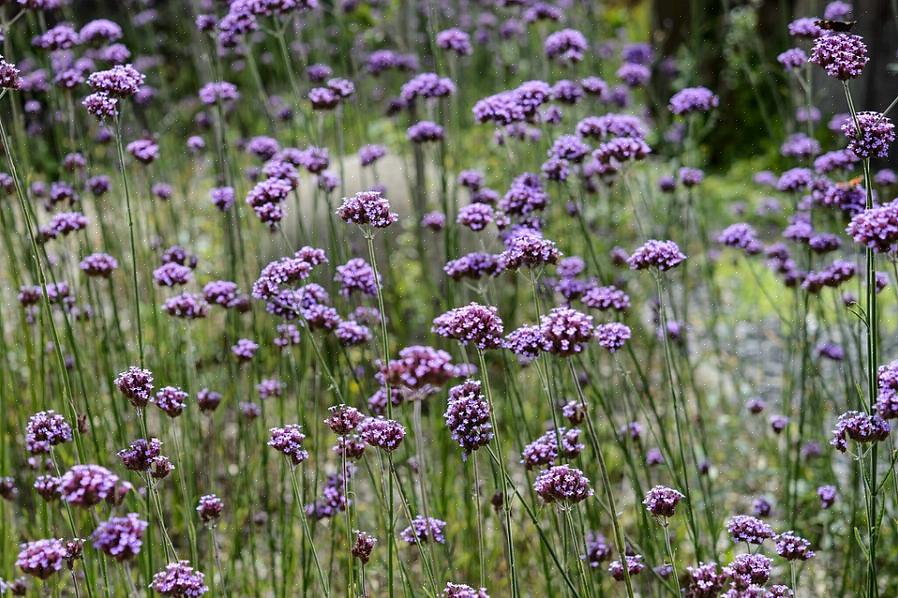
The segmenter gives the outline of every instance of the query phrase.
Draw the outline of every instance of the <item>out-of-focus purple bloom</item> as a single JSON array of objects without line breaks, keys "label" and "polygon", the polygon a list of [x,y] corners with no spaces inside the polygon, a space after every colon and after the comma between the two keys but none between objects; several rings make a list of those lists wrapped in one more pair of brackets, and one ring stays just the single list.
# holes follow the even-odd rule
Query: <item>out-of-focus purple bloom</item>
[{"label": "out-of-focus purple bloom", "polygon": [[627,569],[625,574],[624,568],[620,561],[616,560],[610,563],[608,570],[612,577],[617,581],[623,581],[628,574],[631,577],[639,574],[645,568],[642,555],[625,555]]},{"label": "out-of-focus purple bloom", "polygon": [[787,70],[797,70],[808,64],[808,55],[800,48],[790,48],[777,56],[777,61]]},{"label": "out-of-focus purple bloom", "polygon": [[548,35],[544,43],[544,50],[547,58],[565,63],[573,63],[580,62],[583,58],[585,53],[588,49],[588,43],[583,34],[576,30],[572,29],[564,29]]},{"label": "out-of-focus purple bloom", "polygon": [[85,507],[91,507],[106,499],[113,491],[118,481],[118,477],[105,468],[97,465],[75,465],[60,477],[59,493],[63,500],[74,506]]},{"label": "out-of-focus purple bloom", "polygon": [[217,523],[221,516],[224,506],[223,501],[217,496],[213,494],[200,496],[196,509],[201,521],[206,525],[213,526]]},{"label": "out-of-focus purple bloom", "polygon": [[469,55],[473,53],[473,48],[468,34],[461,30],[456,28],[452,28],[437,33],[436,38],[436,42],[437,46],[445,50],[449,50],[461,56]]},{"label": "out-of-focus purple bloom", "polygon": [[57,539],[44,539],[22,544],[15,563],[18,568],[27,574],[40,579],[47,579],[55,573],[61,570],[68,553],[62,541]]},{"label": "out-of-focus purple bloom", "polygon": [[820,501],[821,507],[823,509],[829,509],[835,502],[838,496],[838,493],[834,485],[825,485],[817,488],[816,493]]},{"label": "out-of-focus purple bloom", "polygon": [[708,89],[703,87],[695,87],[691,88],[685,88],[679,91],[672,96],[669,102],[668,107],[671,112],[676,115],[684,115],[696,112],[708,112],[719,105],[719,100],[718,96]]},{"label": "out-of-focus purple bloom", "polygon": [[411,522],[411,525],[407,527],[400,532],[400,539],[409,544],[434,542],[438,544],[445,544],[444,530],[447,525],[445,521],[431,517],[426,517],[418,514]]},{"label": "out-of-focus purple bloom", "polygon": [[137,513],[130,513],[125,517],[114,517],[100,524],[93,533],[91,537],[94,548],[103,552],[117,561],[121,562],[130,560],[137,556],[142,546],[144,531],[148,528],[148,523],[140,518]]}]

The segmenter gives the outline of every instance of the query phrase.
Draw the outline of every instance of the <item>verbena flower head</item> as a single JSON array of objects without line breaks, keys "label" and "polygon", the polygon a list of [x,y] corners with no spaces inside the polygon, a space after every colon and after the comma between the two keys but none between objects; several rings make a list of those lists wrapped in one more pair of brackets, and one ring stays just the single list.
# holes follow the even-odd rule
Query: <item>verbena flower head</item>
[{"label": "verbena flower head", "polygon": [[374,270],[364,259],[358,258],[352,258],[345,265],[337,266],[334,280],[340,284],[340,294],[345,297],[349,297],[355,292],[359,292],[366,295],[375,296],[380,285],[379,277],[375,276]]},{"label": "verbena flower head", "polygon": [[598,325],[595,330],[595,336],[599,345],[610,352],[615,352],[624,346],[627,340],[631,339],[631,331],[629,327],[624,324],[617,322],[611,322]]},{"label": "verbena flower head", "polygon": [[521,362],[528,363],[537,357],[543,349],[545,343],[539,326],[523,326],[508,334],[505,338],[503,346],[516,354]]},{"label": "verbena flower head", "polygon": [[163,310],[171,316],[186,319],[198,319],[205,318],[208,313],[208,305],[204,300],[202,296],[185,292],[170,298],[165,301],[163,305]]},{"label": "verbena flower head", "polygon": [[668,107],[671,112],[676,115],[683,115],[698,112],[708,112],[719,105],[719,97],[706,87],[694,87],[680,90],[672,96],[669,102]]},{"label": "verbena flower head", "polygon": [[115,65],[110,69],[93,73],[88,77],[87,84],[96,91],[103,92],[115,98],[128,98],[138,93],[145,80],[145,76],[129,64],[124,65]]},{"label": "verbena flower head", "polygon": [[426,346],[414,345],[400,349],[398,359],[391,359],[388,367],[382,366],[377,378],[381,384],[389,384],[393,387],[403,386],[415,390],[424,390],[439,387],[455,376],[456,371],[451,359],[451,355],[445,351]]},{"label": "verbena flower head", "polygon": [[411,544],[433,542],[439,544],[445,544],[444,530],[447,525],[445,521],[431,517],[426,517],[418,514],[411,522],[411,525],[402,530],[399,535],[404,542]]},{"label": "verbena flower head", "polygon": [[562,255],[553,241],[543,238],[541,234],[529,229],[524,229],[514,233],[506,239],[506,249],[500,254],[498,266],[502,270],[516,270],[522,267],[536,268],[551,264],[555,264]]},{"label": "verbena flower head", "polygon": [[634,251],[627,261],[631,269],[636,270],[651,268],[656,268],[661,271],[667,271],[677,266],[686,259],[686,255],[681,252],[677,244],[672,241],[650,240]]},{"label": "verbena flower head", "polygon": [[20,71],[15,65],[6,61],[0,54],[0,89],[7,89],[16,90],[20,88],[22,84],[22,80],[20,76]]},{"label": "verbena flower head", "polygon": [[391,452],[397,449],[406,435],[406,430],[399,422],[379,417],[369,417],[362,421],[357,428],[358,433],[365,442],[371,445],[386,451]]},{"label": "verbena flower head", "polygon": [[118,99],[105,92],[95,92],[85,97],[82,101],[82,105],[90,115],[102,122],[117,117],[119,113]]},{"label": "verbena flower head", "polygon": [[407,138],[414,143],[422,143],[440,141],[445,137],[445,132],[443,127],[431,121],[424,120],[411,125],[407,130]]},{"label": "verbena flower head", "polygon": [[838,493],[834,485],[825,485],[817,488],[816,493],[820,502],[822,509],[829,509],[835,502],[838,496]]},{"label": "verbena flower head", "polygon": [[485,229],[493,220],[493,208],[487,204],[479,203],[473,203],[459,209],[456,222],[476,232]]},{"label": "verbena flower head", "polygon": [[371,553],[376,545],[378,540],[373,536],[363,531],[357,531],[353,545],[351,548],[351,552],[353,556],[364,564],[365,564],[369,561]]},{"label": "verbena flower head", "polygon": [[804,67],[808,62],[808,55],[800,48],[792,48],[783,52],[777,56],[777,61],[787,70],[793,71]]},{"label": "verbena flower head", "polygon": [[444,416],[446,424],[451,433],[451,437],[459,444],[466,454],[475,451],[489,443],[493,437],[492,425],[490,419],[490,408],[481,391],[481,385],[479,381],[467,380],[462,384],[451,388],[449,392],[449,402]]},{"label": "verbena flower head", "polygon": [[376,191],[357,192],[353,197],[346,197],[337,211],[338,216],[346,222],[370,226],[377,228],[385,228],[398,220],[398,215],[390,211],[390,203]]},{"label": "verbena flower head", "polygon": [[842,125],[842,131],[849,140],[848,150],[860,158],[888,158],[889,147],[896,139],[895,127],[889,118],[879,112],[858,112],[856,127],[853,118]]},{"label": "verbena flower head", "polygon": [[762,544],[764,540],[772,538],[774,535],[772,528],[766,523],[754,517],[746,515],[737,515],[727,521],[726,526],[734,542],[744,542],[750,544]]},{"label": "verbena flower head", "polygon": [[543,350],[562,356],[569,356],[581,352],[592,339],[594,330],[592,317],[571,308],[559,307],[553,309],[547,314],[543,315],[540,322],[540,333],[543,343]]},{"label": "verbena flower head", "polygon": [[564,29],[548,35],[544,43],[544,48],[547,58],[567,63],[575,63],[581,61],[589,47],[586,39],[584,35],[578,31],[573,29]]},{"label": "verbena flower head", "polygon": [[47,579],[55,573],[61,570],[68,555],[64,542],[58,539],[44,539],[22,544],[16,559],[16,566],[24,573],[40,579]]},{"label": "verbena flower head", "polygon": [[61,415],[52,410],[38,412],[30,417],[26,426],[26,434],[25,438],[26,450],[33,454],[49,453],[53,446],[71,441],[73,437],[72,428]]},{"label": "verbena flower head", "polygon": [[590,482],[583,472],[567,465],[559,465],[550,468],[542,472],[536,479],[533,486],[537,494],[547,503],[557,502],[568,503],[577,503],[591,497],[594,493],[590,486]]},{"label": "verbena flower head", "polygon": [[870,248],[879,253],[888,253],[898,240],[898,200],[880,206],[876,206],[861,212],[854,216],[846,229],[847,233],[853,238],[855,242]]},{"label": "verbena flower head", "polygon": [[729,577],[734,588],[741,590],[748,588],[753,585],[759,586],[766,584],[769,579],[771,573],[772,563],[771,559],[761,554],[741,554],[736,556],[730,564],[723,569],[724,575]]},{"label": "verbena flower head", "polygon": [[726,579],[726,575],[721,572],[719,565],[715,562],[701,563],[696,566],[689,566],[686,568],[687,578],[685,586],[687,596],[691,598],[716,598],[720,593],[724,586]]},{"label": "verbena flower head", "polygon": [[793,531],[789,531],[777,535],[775,539],[775,550],[778,555],[790,561],[799,560],[808,560],[814,557],[815,553],[809,549],[811,545],[808,540],[797,535]]},{"label": "verbena flower head", "polygon": [[845,81],[859,77],[868,61],[867,48],[863,40],[860,36],[849,33],[834,33],[829,35],[823,35],[815,39],[810,58],[810,62],[824,68],[827,75],[838,80]]},{"label": "verbena flower head", "polygon": [[344,404],[333,406],[328,409],[330,416],[324,422],[334,433],[340,436],[344,436],[354,431],[362,421],[363,415],[358,409]]},{"label": "verbena flower head", "polygon": [[270,428],[270,437],[268,445],[285,455],[294,466],[299,464],[308,459],[309,453],[304,449],[303,444],[306,437],[299,424],[289,424],[283,427]]},{"label": "verbena flower head", "polygon": [[105,468],[97,465],[74,465],[60,479],[59,493],[63,500],[74,506],[85,507],[91,507],[106,499],[113,491],[118,481],[118,477]]},{"label": "verbena flower head", "polygon": [[456,88],[453,82],[449,79],[438,75],[434,73],[423,73],[414,77],[403,85],[400,92],[400,98],[407,103],[411,103],[418,98],[431,99],[450,96],[455,93]]},{"label": "verbena flower head", "polygon": [[729,226],[720,233],[717,238],[717,242],[729,247],[741,249],[748,255],[755,255],[761,252],[763,248],[762,244],[757,238],[757,234],[754,228],[750,225],[746,223],[738,223]]},{"label": "verbena flower head", "polygon": [[473,53],[473,48],[468,34],[457,28],[452,28],[439,32],[436,36],[436,42],[437,46],[445,50],[449,50],[461,56],[466,56]]},{"label": "verbena flower head", "polygon": [[157,407],[167,414],[170,418],[178,417],[183,411],[186,406],[187,393],[178,387],[167,386],[160,389],[156,394],[153,401]]},{"label": "verbena flower head", "polygon": [[651,148],[643,139],[635,137],[615,137],[602,144],[593,152],[592,156],[598,163],[614,172],[619,171],[626,163],[645,159],[651,152]]},{"label": "verbena flower head", "polygon": [[206,525],[215,525],[220,518],[224,507],[223,501],[217,496],[213,494],[200,496],[196,510],[201,521]]},{"label": "verbena flower head", "polygon": [[476,589],[464,584],[447,582],[446,586],[443,591],[443,598],[490,598],[485,588]]},{"label": "verbena flower head", "polygon": [[432,330],[437,335],[459,341],[464,345],[472,344],[481,350],[492,349],[500,347],[502,343],[503,324],[496,307],[486,306],[473,302],[466,306],[450,310],[434,319]]},{"label": "verbena flower head", "polygon": [[129,369],[121,373],[115,378],[114,383],[119,390],[135,407],[140,408],[145,407],[152,397],[153,387],[153,375],[151,371],[134,366],[131,366]]},{"label": "verbena flower head", "polygon": [[144,472],[150,469],[153,460],[161,454],[162,442],[156,438],[145,439],[141,438],[132,442],[127,449],[123,449],[117,452],[117,454],[126,468],[132,471]]},{"label": "verbena flower head", "polygon": [[168,564],[165,569],[154,574],[150,588],[161,595],[176,598],[195,598],[203,595],[209,591],[204,582],[204,574],[193,569],[188,561],[182,560],[175,563]]},{"label": "verbena flower head", "polygon": [[144,531],[148,528],[148,523],[140,518],[137,513],[130,513],[123,517],[113,517],[99,525],[93,533],[91,537],[94,548],[101,551],[119,562],[131,560],[138,555],[142,546]]},{"label": "verbena flower head", "polygon": [[869,415],[863,412],[849,411],[840,415],[832,434],[831,445],[841,452],[847,452],[847,441],[851,439],[858,443],[865,444],[882,441],[889,437],[890,429],[890,424],[878,415]]},{"label": "verbena flower head", "polygon": [[109,254],[101,253],[94,253],[85,257],[80,263],[79,268],[89,276],[108,278],[118,267],[118,263],[116,259]]},{"label": "verbena flower head", "polygon": [[619,560],[612,561],[609,566],[608,570],[612,577],[617,581],[623,581],[627,574],[632,577],[643,571],[645,567],[642,555],[626,555],[625,559],[627,568],[625,573],[624,567]]},{"label": "verbena flower head", "polygon": [[671,488],[659,485],[654,487],[646,493],[643,503],[649,513],[657,517],[663,517],[668,518],[673,516],[680,501],[685,498],[683,494]]},{"label": "verbena flower head", "polygon": [[580,441],[580,430],[576,428],[570,429],[560,427],[548,431],[532,442],[525,446],[521,454],[521,461],[528,470],[548,466],[555,465],[559,455],[567,459],[575,459],[585,447]]}]

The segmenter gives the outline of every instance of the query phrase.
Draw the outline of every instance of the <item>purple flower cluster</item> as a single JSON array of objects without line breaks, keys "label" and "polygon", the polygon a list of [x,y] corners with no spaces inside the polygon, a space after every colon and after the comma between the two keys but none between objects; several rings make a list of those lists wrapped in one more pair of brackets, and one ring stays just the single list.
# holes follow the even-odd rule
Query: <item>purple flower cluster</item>
[{"label": "purple flower cluster", "polygon": [[493,437],[493,430],[490,418],[490,408],[481,391],[481,385],[479,381],[467,380],[462,384],[451,388],[449,392],[449,401],[447,409],[444,414],[446,424],[451,433],[451,438],[457,442],[466,454],[475,451],[489,443]]},{"label": "purple flower cluster", "polygon": [[857,122],[857,127],[852,119],[842,125],[842,131],[849,140],[848,150],[860,158],[887,158],[890,145],[896,140],[895,127],[891,120],[883,114],[876,112],[860,112],[856,114]]},{"label": "purple flower cluster", "polygon": [[594,495],[588,479],[581,470],[566,465],[559,465],[550,468],[542,472],[536,479],[533,485],[535,491],[545,502],[550,503],[554,502],[573,503],[580,502]]},{"label": "purple flower cluster", "polygon": [[306,437],[303,433],[300,425],[296,424],[289,424],[283,427],[270,428],[270,437],[268,445],[285,455],[290,461],[293,466],[297,465],[308,459],[309,453],[304,449],[303,444]]},{"label": "purple flower cluster", "polygon": [[576,428],[570,429],[560,427],[555,430],[549,430],[532,442],[525,446],[521,454],[521,461],[527,469],[532,469],[555,465],[559,456],[569,459],[575,459],[585,447],[580,441],[580,430]]},{"label": "purple flower cluster", "polygon": [[390,211],[390,203],[376,191],[357,192],[353,197],[345,198],[337,211],[338,216],[346,222],[378,228],[385,228],[398,220],[397,214]]},{"label": "purple flower cluster", "polygon": [[683,115],[698,112],[707,112],[719,106],[719,100],[718,96],[708,89],[703,87],[695,87],[681,89],[671,97],[667,108],[675,115]]},{"label": "purple flower cluster", "polygon": [[369,417],[362,421],[357,428],[358,433],[365,442],[371,445],[386,451],[391,452],[397,449],[406,435],[406,431],[403,425],[396,421],[387,419],[380,417]]},{"label": "purple flower cluster", "polygon": [[375,275],[373,268],[364,260],[360,258],[352,258],[345,265],[337,266],[334,280],[340,284],[340,294],[345,297],[349,297],[355,292],[359,292],[366,295],[375,296],[381,283],[379,277]]},{"label": "purple flower cluster", "polygon": [[599,345],[608,351],[612,353],[622,348],[631,337],[631,330],[627,325],[617,322],[611,322],[598,325],[595,330],[595,337]]},{"label": "purple flower cluster", "polygon": [[176,598],[196,598],[208,592],[208,588],[204,582],[205,577],[203,573],[195,570],[190,565],[189,561],[183,560],[168,564],[165,569],[154,574],[150,588],[161,595]]},{"label": "purple flower cluster", "polygon": [[686,259],[686,255],[682,253],[676,243],[672,241],[649,240],[633,252],[627,261],[631,269],[636,270],[651,268],[656,268],[661,271],[667,271],[677,266]]},{"label": "purple flower cluster", "polygon": [[73,435],[71,427],[61,415],[52,410],[38,412],[30,417],[26,426],[26,434],[25,439],[26,449],[29,453],[36,454],[49,453],[53,446],[72,441]]},{"label": "purple flower cluster", "polygon": [[217,523],[221,516],[224,506],[223,501],[217,496],[213,494],[200,496],[196,510],[201,521],[206,525],[213,526]]},{"label": "purple flower cluster", "polygon": [[446,540],[444,534],[446,522],[436,518],[419,515],[411,520],[411,525],[402,530],[399,535],[403,541],[410,544],[434,542],[438,544],[445,544]]},{"label": "purple flower cluster", "polygon": [[863,245],[881,253],[889,252],[898,240],[898,200],[868,209],[859,213],[853,217],[846,230],[856,243]]},{"label": "purple flower cluster", "polygon": [[849,33],[834,33],[830,35],[821,35],[815,39],[809,61],[823,68],[830,77],[844,81],[860,77],[868,61],[867,48],[863,40],[860,36]]},{"label": "purple flower cluster", "polygon": [[643,503],[649,513],[656,517],[661,517],[668,518],[673,516],[680,501],[685,498],[683,494],[671,488],[659,485],[654,487],[646,493]]},{"label": "purple flower cluster", "polygon": [[762,544],[764,540],[775,537],[772,528],[764,522],[754,517],[746,515],[737,515],[727,521],[726,526],[734,542],[744,542],[750,544]]},{"label": "purple flower cluster", "polygon": [[186,406],[187,393],[178,387],[166,386],[157,391],[153,401],[156,406],[172,418],[178,417],[183,411]]},{"label": "purple flower cluster", "polygon": [[844,454],[847,450],[847,441],[850,439],[862,444],[882,441],[889,437],[890,429],[890,424],[877,414],[870,415],[862,412],[849,411],[840,415],[832,434],[831,445]]},{"label": "purple flower cluster", "polygon": [[75,465],[60,477],[59,492],[63,500],[72,505],[82,507],[90,507],[95,505],[111,496],[119,479],[107,469],[97,465]]},{"label": "purple flower cluster", "polygon": [[145,407],[152,397],[153,387],[153,374],[148,370],[132,366],[126,371],[121,373],[115,378],[114,383],[119,390],[135,407],[140,408]]},{"label": "purple flower cluster", "polygon": [[56,539],[44,539],[22,544],[15,563],[17,567],[27,574],[40,579],[47,579],[55,573],[61,570],[64,563],[68,556],[68,552],[62,540]]},{"label": "purple flower cluster", "polygon": [[130,513],[125,517],[114,517],[100,524],[93,533],[91,537],[94,548],[101,551],[119,562],[130,560],[137,556],[142,546],[144,531],[148,528],[148,523],[140,518],[137,513]]},{"label": "purple flower cluster", "polygon": [[793,531],[789,531],[777,535],[775,539],[775,550],[778,555],[790,561],[799,560],[808,560],[814,557],[815,553],[809,549],[811,545],[808,540],[797,535]]},{"label": "purple flower cluster", "polygon": [[398,359],[391,359],[388,366],[382,366],[377,379],[383,384],[388,384],[392,387],[402,386],[415,390],[422,390],[428,387],[440,387],[456,375],[456,370],[452,363],[450,354],[445,351],[426,346],[414,345],[400,349]]},{"label": "purple flower cluster", "polygon": [[466,306],[453,309],[441,315],[434,319],[432,330],[437,335],[459,341],[464,345],[472,344],[481,350],[492,349],[500,347],[502,343],[503,325],[496,308],[491,306],[484,306],[473,302]]}]

